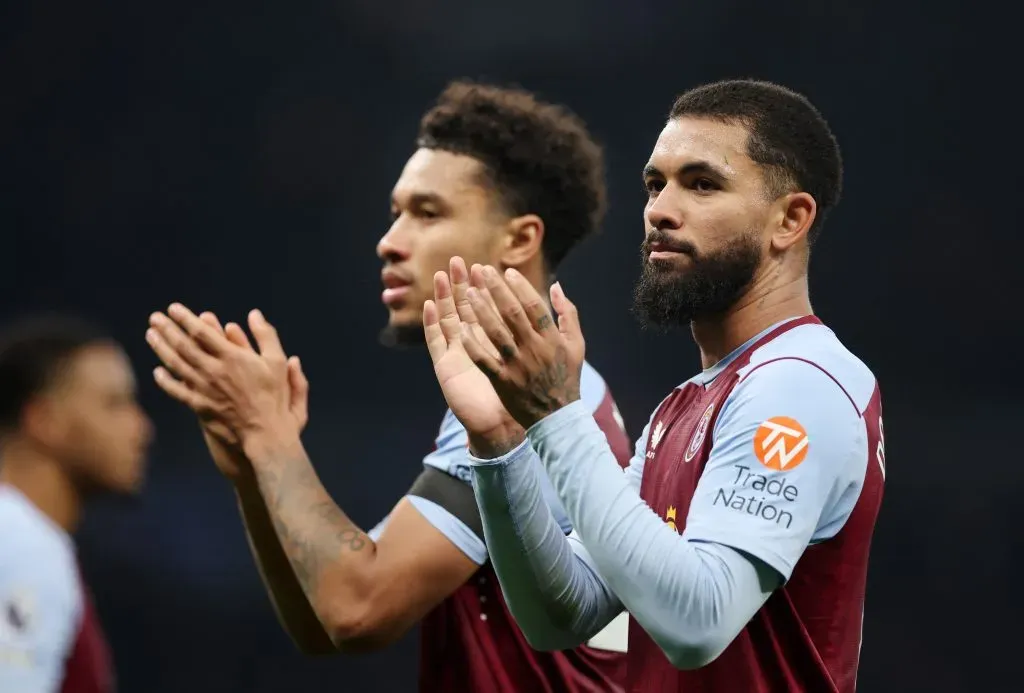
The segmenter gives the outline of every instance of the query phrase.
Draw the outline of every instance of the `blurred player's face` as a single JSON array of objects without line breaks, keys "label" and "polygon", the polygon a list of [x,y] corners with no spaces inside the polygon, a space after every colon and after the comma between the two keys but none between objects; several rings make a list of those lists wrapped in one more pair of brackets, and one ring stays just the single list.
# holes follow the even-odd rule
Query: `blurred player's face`
[{"label": "blurred player's face", "polygon": [[426,299],[433,298],[433,274],[440,270],[447,270],[451,256],[460,255],[469,263],[495,263],[501,247],[499,228],[505,221],[495,208],[493,191],[489,190],[482,177],[482,164],[474,158],[438,150],[421,148],[409,159],[392,193],[392,225],[378,243],[377,254],[384,262],[382,300],[389,312],[388,325],[382,337],[386,343],[422,343],[422,307]]},{"label": "blurred player's face", "polygon": [[757,275],[767,248],[766,231],[771,204],[759,166],[747,155],[748,130],[743,126],[702,119],[680,118],[671,120],[662,131],[645,170],[644,181],[649,197],[644,213],[645,239],[642,245],[642,272],[634,293],[634,311],[643,324],[666,327],[689,324],[692,320],[722,315],[738,301]]},{"label": "blurred player's face", "polygon": [[152,425],[136,400],[134,375],[126,355],[117,346],[101,344],[84,348],[73,359],[67,373],[49,396],[54,435],[51,439],[57,456],[77,484],[86,490],[133,494],[140,487],[144,476],[144,457],[152,435]]}]

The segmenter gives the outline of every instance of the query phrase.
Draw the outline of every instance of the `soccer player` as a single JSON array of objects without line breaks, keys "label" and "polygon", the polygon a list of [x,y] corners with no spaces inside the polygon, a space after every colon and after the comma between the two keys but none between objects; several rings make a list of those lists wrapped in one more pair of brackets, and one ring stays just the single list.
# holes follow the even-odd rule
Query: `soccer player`
[{"label": "soccer player", "polygon": [[[557,327],[539,293],[512,270],[474,269],[465,323],[478,322],[483,333],[458,329],[446,301],[424,307],[424,324],[438,377],[451,409],[473,436],[493,436],[492,453],[522,441],[503,455],[481,455],[474,446],[473,482],[489,552],[510,607],[532,645],[542,649],[569,647],[588,638],[624,605],[630,613],[627,689],[639,692],[853,692],[858,669],[869,547],[883,493],[885,458],[879,389],[872,374],[811,311],[807,277],[810,248],[841,191],[841,159],[837,143],[821,115],[804,97],[776,84],[728,80],[687,91],[675,103],[642,175],[647,192],[642,270],[634,305],[643,321],[656,326],[690,325],[705,369],[676,388],[650,416],[625,475],[580,401],[578,382],[585,347],[575,308],[556,283],[551,292]],[[542,501],[538,454],[578,534],[566,538]],[[495,391],[482,396],[489,379]]]},{"label": "soccer player", "polygon": [[133,494],[142,483],[144,454],[151,437],[151,424],[136,401],[134,376],[127,357],[115,343],[93,327],[70,318],[52,317],[14,325],[0,342],[0,606],[0,691],[43,693],[111,693],[114,689],[112,662],[90,596],[79,571],[72,535],[88,497],[100,492]]},{"label": "soccer player", "polygon": [[[272,329],[259,313],[249,317],[261,353],[253,352],[241,327],[230,325],[222,336],[213,317],[198,318],[180,306],[154,317],[147,338],[165,365],[156,380],[169,393],[227,431],[220,439],[240,444],[245,459],[229,455],[214,435],[207,438],[217,463],[235,483],[254,554],[283,624],[303,650],[315,652],[371,650],[388,645],[421,621],[420,689],[431,692],[617,691],[624,670],[623,643],[601,650],[579,643],[566,652],[534,652],[512,620],[491,567],[469,478],[467,443],[480,455],[492,454],[484,437],[470,438],[451,412],[444,414],[436,441],[411,489],[380,525],[366,533],[350,521],[322,487],[298,438],[305,419],[305,382],[295,360],[289,368]],[[465,265],[448,265],[453,254],[521,271],[542,293],[569,250],[598,227],[604,209],[603,156],[580,120],[563,108],[539,101],[527,92],[457,82],[446,89],[422,121],[416,148],[390,195],[393,223],[376,248],[383,263],[383,301],[389,312],[387,343],[424,345],[421,318],[424,301],[434,295],[434,273],[452,272],[455,289],[439,299],[446,305],[464,301],[469,277]],[[630,447],[607,386],[593,368],[583,364],[581,398],[612,451],[625,465]],[[550,486],[544,490],[560,533],[571,530]]]}]

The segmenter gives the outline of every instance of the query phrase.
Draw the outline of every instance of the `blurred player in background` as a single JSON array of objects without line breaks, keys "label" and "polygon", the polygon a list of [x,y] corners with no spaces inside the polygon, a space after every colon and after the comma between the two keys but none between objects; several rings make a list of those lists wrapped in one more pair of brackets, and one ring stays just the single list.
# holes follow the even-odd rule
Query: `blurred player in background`
[{"label": "blurred player in background", "polygon": [[[696,88],[677,99],[643,174],[648,197],[636,309],[643,322],[659,326],[691,326],[705,370],[677,387],[652,414],[625,475],[579,396],[579,374],[585,348],[575,309],[556,284],[551,293],[557,326],[536,289],[514,272],[478,271],[463,323],[480,325],[486,341],[461,332],[446,300],[423,310],[430,352],[449,405],[473,436],[497,432],[494,442],[525,441],[506,456],[475,456],[473,481],[490,555],[514,616],[534,645],[560,649],[583,641],[625,606],[630,614],[628,689],[639,693],[797,692],[852,693],[856,688],[869,549],[883,492],[885,463],[880,394],[874,375],[812,314],[807,277],[810,246],[840,195],[842,169],[839,148],[824,119],[804,97],[774,84],[731,80]],[[566,538],[546,506],[536,473],[538,454],[581,539]]]},{"label": "blurred player in background", "polygon": [[[444,415],[436,441],[411,489],[380,525],[365,534],[335,505],[318,480],[298,437],[305,420],[305,380],[294,358],[288,363],[273,330],[259,313],[249,317],[261,354],[250,349],[244,330],[232,324],[222,333],[211,315],[198,318],[179,306],[166,315],[155,314],[147,338],[169,371],[158,371],[157,381],[167,392],[205,416],[207,441],[220,469],[234,482],[254,553],[282,623],[302,649],[313,652],[374,650],[391,643],[421,621],[421,690],[430,692],[617,691],[623,674],[625,633],[605,651],[584,645],[562,652],[534,652],[512,620],[491,567],[469,478],[466,445],[481,446],[484,437],[472,441],[450,411]],[[407,163],[391,194],[392,225],[378,244],[389,324],[384,332],[385,343],[423,345],[421,318],[424,301],[434,295],[434,273],[450,271],[456,283],[443,302],[465,301],[469,269],[448,264],[453,254],[502,267],[517,267],[542,293],[565,254],[599,227],[605,204],[602,154],[579,119],[563,108],[541,102],[527,92],[455,82],[422,119],[417,149]],[[629,458],[629,444],[607,386],[593,368],[584,364],[581,389],[584,406],[623,465]],[[329,464],[378,464],[383,457],[394,471],[404,468],[384,450],[342,451]],[[572,529],[551,488],[544,489],[562,534]],[[478,454],[498,454],[501,441],[488,441]]]},{"label": "blurred player in background", "polygon": [[0,341],[0,691],[15,693],[111,693],[115,687],[111,660],[88,590],[81,579],[72,535],[88,497],[98,493],[133,494],[143,481],[145,451],[151,438],[151,425],[136,400],[135,381],[129,360],[118,345],[91,326],[70,318],[52,317],[15,325]]}]

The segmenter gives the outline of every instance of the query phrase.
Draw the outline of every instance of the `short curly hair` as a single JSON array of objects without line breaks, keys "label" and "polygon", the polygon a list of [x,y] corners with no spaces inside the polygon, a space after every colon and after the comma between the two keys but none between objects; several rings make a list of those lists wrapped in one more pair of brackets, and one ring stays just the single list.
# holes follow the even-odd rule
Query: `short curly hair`
[{"label": "short curly hair", "polygon": [[483,163],[487,180],[505,211],[511,215],[536,214],[543,220],[545,229],[542,248],[548,269],[553,271],[577,243],[599,229],[606,211],[606,191],[603,151],[589,133],[584,122],[566,107],[544,102],[528,91],[459,80],[448,84],[436,103],[422,118],[417,139],[418,147],[446,151],[471,157]]},{"label": "short curly hair", "polygon": [[749,130],[748,155],[763,168],[768,194],[775,198],[793,190],[805,191],[813,197],[817,205],[817,217],[808,232],[808,243],[817,238],[828,212],[840,201],[843,169],[839,145],[824,118],[805,96],[787,88],[770,82],[746,79],[721,81],[697,87],[680,95],[671,109],[670,118],[693,117],[740,123]]},{"label": "short curly hair", "polygon": [[85,347],[114,342],[101,328],[75,316],[48,314],[25,318],[6,327],[0,337],[0,435],[18,429],[24,409],[33,398],[45,392],[58,383],[74,359]]}]

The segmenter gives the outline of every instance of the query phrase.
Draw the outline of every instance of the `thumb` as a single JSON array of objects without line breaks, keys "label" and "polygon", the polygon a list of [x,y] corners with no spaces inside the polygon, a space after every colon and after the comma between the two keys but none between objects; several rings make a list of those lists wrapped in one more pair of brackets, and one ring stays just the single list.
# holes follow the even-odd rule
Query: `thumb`
[{"label": "thumb", "polygon": [[287,366],[288,379],[290,388],[290,398],[289,407],[292,413],[300,422],[303,428],[308,420],[308,403],[309,383],[302,369],[300,360],[297,356],[293,356],[288,359]]},{"label": "thumb", "polygon": [[559,330],[574,354],[581,357],[585,348],[583,335],[580,327],[577,308],[565,295],[559,281],[551,286],[550,294],[552,306],[558,315],[558,324]]}]

